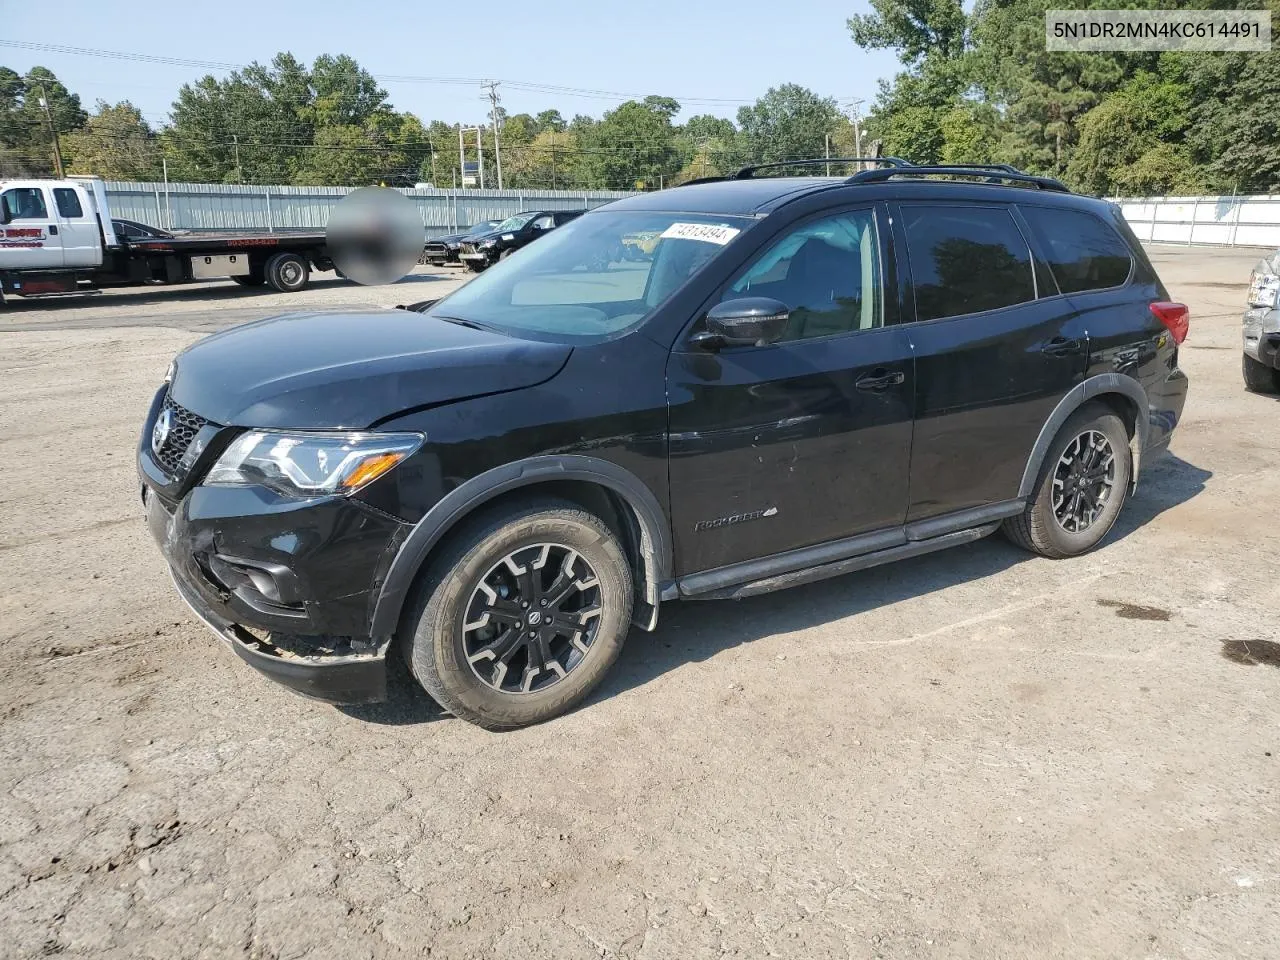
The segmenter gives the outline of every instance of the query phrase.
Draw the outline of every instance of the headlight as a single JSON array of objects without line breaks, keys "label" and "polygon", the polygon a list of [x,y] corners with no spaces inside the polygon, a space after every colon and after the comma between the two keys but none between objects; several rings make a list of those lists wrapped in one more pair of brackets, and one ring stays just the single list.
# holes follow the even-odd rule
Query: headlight
[{"label": "headlight", "polygon": [[1249,306],[1274,308],[1277,304],[1277,295],[1280,291],[1280,276],[1263,273],[1254,273],[1251,277],[1248,298]]},{"label": "headlight", "polygon": [[417,450],[425,439],[417,433],[284,433],[268,431],[249,431],[238,438],[221,456],[204,481],[205,485],[237,485],[262,484],[287,495],[306,496],[352,493],[386,473]]},{"label": "headlight", "polygon": [[480,248],[487,249],[496,246],[497,241],[494,239],[490,239],[484,241],[480,243]]},{"label": "headlight", "polygon": [[163,383],[170,384],[176,371],[176,361],[171,361],[166,370]]}]

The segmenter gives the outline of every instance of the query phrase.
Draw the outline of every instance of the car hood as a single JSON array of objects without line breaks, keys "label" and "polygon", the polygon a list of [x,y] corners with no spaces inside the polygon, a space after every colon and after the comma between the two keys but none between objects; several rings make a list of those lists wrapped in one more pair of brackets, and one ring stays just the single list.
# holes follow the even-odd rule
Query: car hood
[{"label": "car hood", "polygon": [[459,234],[431,237],[426,243],[438,243],[455,244],[464,239],[468,238],[471,234]]},{"label": "car hood", "polygon": [[401,310],[299,314],[276,317],[226,330],[198,342],[179,354],[170,393],[175,402],[215,423],[254,427],[308,429],[363,429],[396,414],[441,403],[532,386],[552,378],[564,365],[573,349],[561,344],[526,341]]},{"label": "car hood", "polygon": [[497,231],[487,232],[467,235],[463,238],[468,242],[477,243],[492,239],[500,238],[503,234]]}]

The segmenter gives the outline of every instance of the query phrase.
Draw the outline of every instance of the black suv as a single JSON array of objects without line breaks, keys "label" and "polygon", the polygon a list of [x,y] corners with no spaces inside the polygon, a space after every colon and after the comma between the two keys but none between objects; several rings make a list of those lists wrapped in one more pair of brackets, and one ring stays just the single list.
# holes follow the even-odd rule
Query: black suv
[{"label": "black suv", "polygon": [[471,226],[456,234],[436,237],[426,242],[420,262],[434,266],[441,266],[451,263],[458,263],[461,244],[465,241],[489,235],[501,224],[502,220],[488,220]]},{"label": "black suv", "polygon": [[[283,316],[220,332],[181,352],[150,408],[138,453],[147,516],[185,600],[246,662],[316,699],[352,703],[386,696],[386,658],[395,646],[429,694],[457,716],[499,730],[547,719],[581,701],[612,665],[631,626],[654,630],[661,602],[685,597],[740,598],[973,541],[1002,528],[1017,543],[1048,558],[1080,555],[1107,535],[1148,458],[1168,444],[1188,392],[1177,358],[1188,324],[1114,206],[1015,171],[917,167],[899,163],[844,178],[738,176],[630,197],[596,210],[441,300],[406,310]],[[660,235],[650,259],[600,259],[636,231]]]},{"label": "black suv", "polygon": [[470,236],[460,244],[459,258],[472,272],[480,272],[497,261],[503,259],[554,229],[584,215],[585,210],[563,211],[526,211],[508,218],[487,234]]}]

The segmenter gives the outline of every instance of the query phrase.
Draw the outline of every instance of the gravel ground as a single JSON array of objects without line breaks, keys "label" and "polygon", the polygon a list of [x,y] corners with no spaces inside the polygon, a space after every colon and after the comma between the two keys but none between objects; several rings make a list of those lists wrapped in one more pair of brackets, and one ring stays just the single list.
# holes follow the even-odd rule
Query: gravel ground
[{"label": "gravel ground", "polygon": [[393,288],[359,288],[333,281],[289,297],[216,284],[14,305],[0,313],[0,790],[0,955],[117,958],[593,957],[1198,958],[1280,957],[1280,650],[1275,638],[1277,529],[1268,506],[1280,501],[1277,401],[1242,391],[1238,324],[1248,273],[1259,252],[1152,248],[1171,291],[1193,307],[1192,334],[1182,353],[1193,391],[1170,456],[1150,468],[1105,547],[1074,562],[1031,558],[999,539],[749,601],[670,604],[655,635],[635,632],[605,687],[577,713],[533,729],[497,736],[444,716],[401,676],[389,705],[344,711],[305,701],[259,677],[219,645],[178,600],[142,524],[132,454],[146,405],[172,354],[200,334],[281,310],[408,302],[451,289],[459,274],[420,272]]}]

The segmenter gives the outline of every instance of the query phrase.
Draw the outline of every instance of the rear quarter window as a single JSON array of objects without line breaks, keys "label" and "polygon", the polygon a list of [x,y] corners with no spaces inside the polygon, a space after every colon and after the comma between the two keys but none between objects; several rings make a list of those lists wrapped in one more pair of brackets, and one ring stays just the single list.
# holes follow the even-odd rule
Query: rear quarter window
[{"label": "rear quarter window", "polygon": [[1022,206],[1021,211],[1044,252],[1061,292],[1066,294],[1105,289],[1124,285],[1133,270],[1133,256],[1127,243],[1114,228],[1092,214],[1076,210],[1030,206]]},{"label": "rear quarter window", "polygon": [[904,204],[902,210],[916,305],[916,320],[925,321],[990,311],[1037,299],[1030,248],[1007,208],[985,206]]}]

